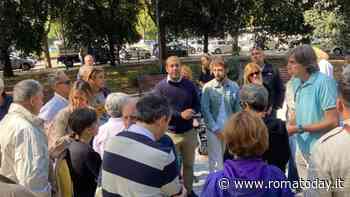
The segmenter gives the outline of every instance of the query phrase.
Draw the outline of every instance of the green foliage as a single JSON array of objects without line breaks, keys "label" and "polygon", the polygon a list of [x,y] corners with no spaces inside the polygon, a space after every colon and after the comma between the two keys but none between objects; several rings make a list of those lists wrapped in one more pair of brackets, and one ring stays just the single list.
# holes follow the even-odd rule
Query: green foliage
[{"label": "green foliage", "polygon": [[144,39],[147,40],[155,40],[157,37],[157,28],[154,22],[150,16],[145,8],[141,9],[137,17],[138,17],[138,22],[136,28],[139,33],[142,34]]}]

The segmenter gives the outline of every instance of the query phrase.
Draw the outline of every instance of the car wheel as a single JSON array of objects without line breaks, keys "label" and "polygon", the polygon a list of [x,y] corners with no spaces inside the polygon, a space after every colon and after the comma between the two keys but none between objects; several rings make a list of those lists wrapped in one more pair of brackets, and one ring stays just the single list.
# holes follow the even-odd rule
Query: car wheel
[{"label": "car wheel", "polygon": [[197,52],[200,53],[202,52],[202,48],[200,46],[198,49],[197,47]]},{"label": "car wheel", "polygon": [[342,55],[342,50],[339,48],[335,48],[333,51],[333,53],[337,56]]},{"label": "car wheel", "polygon": [[215,49],[214,53],[217,54],[221,54],[222,53],[220,49]]},{"label": "car wheel", "polygon": [[195,54],[196,52],[195,48],[191,48],[190,51],[191,54]]},{"label": "car wheel", "polygon": [[29,69],[31,68],[30,64],[26,63],[25,62],[22,66],[22,70],[25,71],[31,70]]}]

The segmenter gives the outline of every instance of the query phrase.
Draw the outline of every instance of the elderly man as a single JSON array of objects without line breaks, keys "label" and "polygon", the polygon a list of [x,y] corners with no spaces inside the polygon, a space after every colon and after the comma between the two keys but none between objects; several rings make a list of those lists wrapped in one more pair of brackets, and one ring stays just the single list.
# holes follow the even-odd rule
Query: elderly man
[{"label": "elderly man", "polygon": [[349,134],[350,130],[350,68],[348,65],[343,72],[342,78],[338,84],[338,92],[337,105],[336,103],[338,114],[344,117],[344,126],[338,127],[330,131],[321,137],[315,144],[313,151],[312,150],[310,165],[308,173],[308,178],[313,181],[316,180],[322,180],[327,181],[328,185],[327,188],[319,188],[307,191],[308,196],[327,197],[344,197],[349,196],[350,187],[349,183],[350,173],[350,159],[347,151],[350,146],[350,138]]},{"label": "elderly man", "polygon": [[25,80],[16,84],[14,88],[13,95],[14,103],[11,104],[9,112],[0,123],[0,139],[1,161],[0,173],[30,190],[39,197],[46,197],[51,195],[51,188],[48,181],[49,167],[49,158],[47,140],[42,128],[42,120],[37,117],[43,104],[43,89],[39,82],[32,80]]},{"label": "elderly man", "polygon": [[278,68],[274,67],[270,64],[265,62],[265,56],[263,50],[259,47],[255,47],[251,49],[251,61],[257,64],[262,68],[262,72],[263,82],[264,84],[268,89],[270,96],[272,107],[271,115],[275,117],[277,109],[281,108],[283,104],[284,98],[284,86],[282,81],[280,77]]},{"label": "elderly man", "polygon": [[54,91],[54,97],[51,98],[41,109],[38,117],[45,121],[45,125],[49,125],[59,111],[67,106],[68,106],[68,98],[70,90],[71,84],[71,82],[68,76],[62,71],[56,71],[48,76],[48,80],[49,84],[52,88]]},{"label": "elderly man", "polygon": [[111,137],[116,135],[122,131],[130,126],[133,122],[132,118],[135,112],[136,100],[132,98],[126,94],[122,93],[111,93],[106,100],[105,106],[107,113],[111,116],[107,122],[99,127],[99,130],[97,136],[95,136],[93,143],[93,147],[95,151],[101,155],[101,158],[103,158],[103,152],[105,144]]},{"label": "elderly man", "polygon": [[313,49],[310,45],[302,45],[292,50],[288,58],[288,66],[291,66],[293,74],[297,78],[293,82],[293,86],[295,98],[295,119],[289,122],[288,131],[289,135],[294,135],[296,139],[297,149],[295,153],[295,159],[296,165],[300,178],[306,179],[310,158],[310,154],[316,141],[324,134],[337,126],[338,120],[338,116],[336,110],[336,102],[337,90],[335,81],[324,74],[318,71],[317,60],[316,55]]},{"label": "elderly man", "polygon": [[78,73],[77,79],[83,79],[84,76],[86,76],[86,72],[89,72],[89,67],[95,66],[94,65],[95,62],[93,56],[89,54],[84,57],[84,62],[85,64],[80,67]]},{"label": "elderly man", "polygon": [[179,181],[177,166],[175,158],[175,154],[171,148],[163,147],[157,142],[164,134],[167,130],[171,115],[170,107],[165,98],[160,97],[153,95],[147,95],[140,99],[136,105],[136,116],[137,120],[136,124],[131,125],[127,131],[124,131],[113,137],[106,144],[103,161],[102,180],[103,196],[151,196],[155,197],[168,196],[186,196],[186,189],[183,188]]},{"label": "elderly man", "polygon": [[154,89],[155,93],[164,97],[167,98],[173,111],[173,115],[169,124],[169,130],[168,134],[175,144],[177,152],[182,155],[183,163],[183,174],[185,186],[191,197],[196,196],[196,194],[192,191],[193,177],[193,167],[195,155],[195,149],[197,145],[197,140],[196,133],[193,129],[193,115],[200,110],[200,104],[195,85],[190,81],[181,77],[180,73],[181,69],[181,63],[178,57],[174,56],[170,56],[166,61],[166,70],[168,74],[167,78],[158,83]]},{"label": "elderly man", "polygon": [[207,131],[208,143],[209,169],[211,173],[218,170],[222,170],[223,166],[223,162],[224,146],[222,134],[225,122],[233,113],[240,111],[239,92],[239,88],[236,82],[234,82],[227,78],[228,68],[221,57],[215,57],[212,61],[210,67],[212,68],[215,78],[204,85],[203,89],[203,93],[201,98],[201,107],[203,116],[208,129]]}]

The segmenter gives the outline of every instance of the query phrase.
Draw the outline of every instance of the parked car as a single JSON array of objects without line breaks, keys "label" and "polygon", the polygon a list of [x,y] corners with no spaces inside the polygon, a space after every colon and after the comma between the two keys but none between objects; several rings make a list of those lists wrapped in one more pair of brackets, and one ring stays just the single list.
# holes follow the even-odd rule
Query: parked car
[{"label": "parked car", "polygon": [[149,59],[151,57],[151,53],[150,51],[140,47],[129,47],[131,48],[123,49],[120,52],[120,58],[123,59],[130,59],[134,58],[139,59]]},{"label": "parked car", "polygon": [[[24,58],[13,55],[10,55],[10,59],[12,68],[15,69],[21,69],[25,71],[29,70],[35,67],[35,65],[37,61],[29,57],[26,57]],[[3,70],[4,66],[4,62],[2,61],[0,61],[0,70]]]},{"label": "parked car", "polygon": [[191,40],[190,42],[189,40],[189,44],[193,49],[194,50],[190,52],[192,53],[201,53],[203,50],[203,44],[202,40]]},{"label": "parked car", "polygon": [[209,53],[218,54],[228,53],[232,53],[232,43],[231,45],[228,41],[222,40],[211,40],[213,41],[209,41],[209,44],[208,49]]},{"label": "parked car", "polygon": [[167,49],[167,56],[172,56],[174,55],[180,57],[187,57],[189,53],[189,49],[186,47],[180,44],[169,44],[166,49]]}]

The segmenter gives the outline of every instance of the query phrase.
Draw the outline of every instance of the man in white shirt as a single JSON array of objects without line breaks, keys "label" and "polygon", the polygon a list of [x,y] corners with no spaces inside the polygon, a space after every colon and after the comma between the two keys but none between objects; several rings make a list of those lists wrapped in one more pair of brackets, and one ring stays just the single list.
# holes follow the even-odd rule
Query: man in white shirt
[{"label": "man in white shirt", "polygon": [[54,73],[53,73],[48,76],[48,81],[50,85],[54,91],[54,96],[41,108],[39,116],[45,123],[45,126],[50,124],[51,122],[59,111],[69,105],[68,98],[71,86],[71,82],[68,76],[62,71],[58,71]]},{"label": "man in white shirt", "polygon": [[3,119],[0,123],[0,145],[1,161],[0,174],[27,188],[38,197],[51,197],[51,187],[49,183],[49,159],[47,139],[43,131],[42,124],[43,121],[37,117],[43,104],[43,88],[40,83],[34,80],[24,80],[15,85],[13,93],[13,102],[10,107],[8,114]]}]

